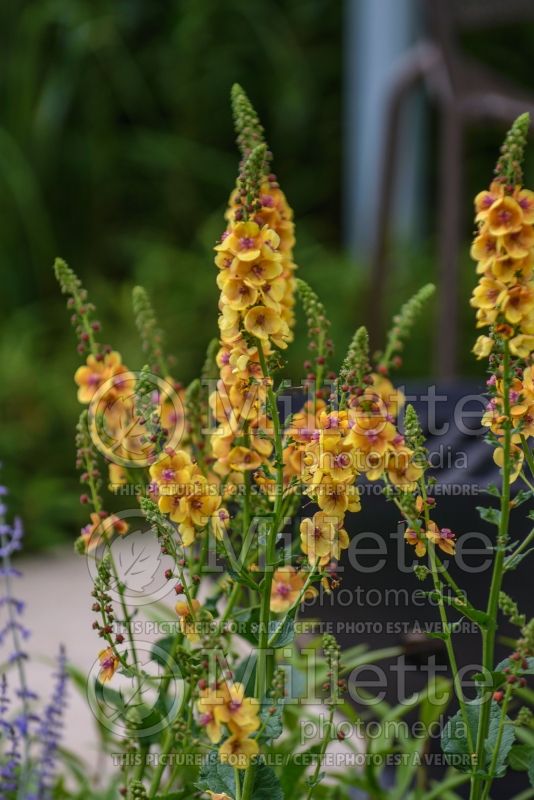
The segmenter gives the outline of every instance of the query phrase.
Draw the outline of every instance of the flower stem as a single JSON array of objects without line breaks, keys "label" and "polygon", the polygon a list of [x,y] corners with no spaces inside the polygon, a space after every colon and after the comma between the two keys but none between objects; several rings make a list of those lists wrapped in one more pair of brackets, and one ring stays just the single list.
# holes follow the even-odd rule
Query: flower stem
[{"label": "flower stem", "polygon": [[[503,372],[503,407],[504,419],[503,426],[504,432],[502,478],[502,486],[499,523],[496,552],[493,569],[487,608],[489,626],[483,633],[482,667],[485,674],[493,670],[498,602],[504,571],[505,548],[507,544],[510,510],[511,438],[510,395],[511,376],[510,371],[510,357],[508,341],[504,340]],[[488,734],[492,693],[492,687],[485,690],[482,700],[479,718],[476,752],[478,769],[483,770],[485,762],[485,742]],[[469,800],[479,800],[481,788],[481,776],[475,775]]]},{"label": "flower stem", "polygon": [[[261,594],[260,611],[259,641],[257,651],[255,694],[260,704],[263,702],[267,686],[267,669],[269,638],[270,610],[270,601],[273,576],[273,568],[276,552],[276,538],[282,514],[283,504],[283,458],[282,433],[276,398],[273,390],[262,343],[258,339],[257,344],[259,360],[264,378],[268,380],[267,393],[267,400],[274,431],[274,444],[276,464],[276,492],[272,520],[267,536],[267,540],[265,548],[265,569],[263,581],[260,585]],[[253,765],[247,768],[243,785],[241,800],[250,800],[253,787],[255,769]]]},{"label": "flower stem", "polygon": [[335,706],[331,705],[327,724],[324,737],[317,757],[317,761],[314,772],[311,778],[311,783],[307,797],[307,800],[311,800],[315,788],[318,782],[318,777],[320,773],[323,759],[332,736],[333,721]]}]

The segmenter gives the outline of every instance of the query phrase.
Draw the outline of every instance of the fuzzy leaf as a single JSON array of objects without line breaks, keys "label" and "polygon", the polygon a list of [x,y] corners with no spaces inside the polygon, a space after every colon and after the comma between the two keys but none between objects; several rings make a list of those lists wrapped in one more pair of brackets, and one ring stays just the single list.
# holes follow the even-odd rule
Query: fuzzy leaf
[{"label": "fuzzy leaf", "polygon": [[[441,739],[442,749],[448,762],[461,772],[469,772],[471,768],[471,758],[468,746],[465,728],[461,711],[458,711],[448,722],[443,731]],[[515,732],[513,724],[509,717],[505,717],[505,723],[494,774],[501,777],[506,771],[506,760],[515,739]],[[486,770],[490,766],[497,737],[501,710],[497,703],[492,702],[490,712],[490,722],[488,734],[485,744],[485,764],[479,765],[479,769]],[[466,704],[466,711],[472,740],[476,742],[481,704],[476,701]]]}]

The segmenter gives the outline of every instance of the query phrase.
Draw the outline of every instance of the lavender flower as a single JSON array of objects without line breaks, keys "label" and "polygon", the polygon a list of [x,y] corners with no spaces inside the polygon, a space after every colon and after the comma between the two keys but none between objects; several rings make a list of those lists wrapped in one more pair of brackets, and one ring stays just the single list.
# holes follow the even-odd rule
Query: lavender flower
[{"label": "lavender flower", "polygon": [[40,725],[37,731],[37,737],[43,747],[39,758],[37,779],[38,789],[37,795],[40,800],[48,800],[51,796],[52,782],[55,774],[56,758],[61,738],[62,730],[63,715],[66,703],[66,693],[67,673],[65,648],[61,646],[58,658],[58,670],[56,674],[56,683],[52,697],[43,714]]},{"label": "lavender flower", "polygon": [[[41,719],[33,711],[33,703],[39,697],[28,687],[24,665],[28,657],[22,644],[31,634],[19,619],[24,611],[24,603],[13,596],[12,580],[21,576],[21,572],[12,566],[11,556],[22,548],[23,529],[19,519],[9,526],[6,521],[6,507],[1,498],[7,494],[7,488],[0,486],[0,585],[4,584],[4,592],[0,599],[0,647],[11,644],[7,657],[0,659],[14,665],[18,678],[18,685],[15,695],[22,708],[9,720],[6,712],[14,705],[8,696],[8,683],[5,675],[0,676],[0,797],[21,800],[50,800],[55,769],[55,763],[61,732],[67,675],[65,650],[60,650],[54,691]],[[31,741],[39,743],[40,751],[37,759],[32,758]]]}]

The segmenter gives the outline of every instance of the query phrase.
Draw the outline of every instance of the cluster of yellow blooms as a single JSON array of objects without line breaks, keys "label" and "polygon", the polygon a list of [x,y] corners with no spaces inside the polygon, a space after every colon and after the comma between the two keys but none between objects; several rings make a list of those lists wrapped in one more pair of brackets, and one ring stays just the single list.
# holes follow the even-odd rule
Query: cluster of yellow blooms
[{"label": "cluster of yellow blooms", "polygon": [[222,763],[227,763],[239,769],[246,769],[251,758],[259,753],[259,746],[257,740],[249,737],[260,727],[259,711],[261,707],[256,699],[245,696],[245,687],[239,682],[228,683],[224,681],[213,687],[207,687],[201,691],[200,696],[196,704],[199,724],[204,728],[208,737],[212,743],[217,744],[221,741],[225,726],[230,735],[219,747],[219,758]]},{"label": "cluster of yellow blooms", "polygon": [[[534,193],[519,186],[517,180],[510,181],[501,176],[491,184],[488,191],[480,192],[474,200],[478,230],[470,253],[477,262],[477,273],[481,276],[472,296],[471,305],[477,309],[477,327],[491,326],[490,335],[480,335],[473,349],[478,358],[493,357],[498,340],[505,341],[512,357],[516,359],[508,391],[511,436],[510,450],[511,462],[510,481],[516,480],[521,470],[524,457],[523,449],[519,446],[522,436],[526,438],[534,435],[534,377],[532,363],[534,341]],[[501,368],[497,366],[488,382],[492,392],[482,423],[497,437],[498,446],[494,450],[494,461],[502,467],[505,459],[504,448],[504,429],[506,421],[504,395],[504,380]]]},{"label": "cluster of yellow blooms", "polygon": [[[262,182],[256,209],[245,222],[242,218],[239,189],[232,194],[227,215],[228,226],[217,247],[215,262],[219,270],[217,282],[221,292],[219,303],[220,349],[216,357],[221,377],[217,389],[210,398],[210,405],[219,427],[212,439],[212,452],[215,474],[227,478],[227,490],[242,483],[245,471],[255,471],[272,452],[272,443],[259,434],[266,428],[266,420],[261,412],[266,396],[264,381],[257,347],[250,338],[260,339],[266,358],[272,353],[272,346],[284,349],[292,338],[291,328],[294,323],[295,266],[293,262],[294,228],[292,210],[272,174]],[[247,430],[247,445],[235,446],[235,440]]]},{"label": "cluster of yellow blooms", "polygon": [[[471,250],[472,257],[478,262],[477,272],[481,277],[471,300],[471,305],[477,309],[477,327],[494,326],[496,333],[508,339],[511,354],[526,359],[534,348],[534,284],[532,274],[534,259],[534,193],[516,186],[509,193],[507,185],[495,180],[489,190],[478,194],[475,200],[476,218],[479,228]],[[489,356],[493,347],[493,338],[486,336],[480,336],[475,346],[475,352],[480,357]]]},{"label": "cluster of yellow blooms", "polygon": [[192,461],[190,454],[183,450],[174,451],[170,450],[166,455],[150,467],[149,471],[153,484],[153,492],[158,498],[158,506],[161,512],[169,515],[170,519],[177,523],[183,546],[188,547],[194,542],[197,531],[204,529],[212,520],[217,536],[222,533],[221,527],[225,522],[228,516],[224,509],[220,509],[221,499],[215,484],[206,478],[197,464]]},{"label": "cluster of yellow blooms", "polygon": [[309,407],[293,417],[288,431],[291,443],[284,450],[289,469],[301,468],[300,476],[305,492],[320,508],[313,517],[304,519],[300,525],[301,548],[311,565],[325,566],[333,559],[339,559],[341,551],[349,546],[348,536],[343,527],[346,511],[357,512],[361,506],[356,480],[363,473],[370,481],[383,478],[402,491],[413,491],[423,471],[421,466],[415,463],[412,452],[395,426],[395,420],[404,399],[384,376],[373,375],[371,384],[367,386],[361,395],[353,397],[347,409],[329,411],[322,403],[315,416]]}]

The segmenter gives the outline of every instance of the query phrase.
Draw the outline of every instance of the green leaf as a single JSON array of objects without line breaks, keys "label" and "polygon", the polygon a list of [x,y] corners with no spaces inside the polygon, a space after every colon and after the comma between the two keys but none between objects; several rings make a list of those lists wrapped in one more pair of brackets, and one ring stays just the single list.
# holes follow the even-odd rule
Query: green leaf
[{"label": "green leaf", "polygon": [[534,493],[528,489],[527,490],[521,489],[513,498],[512,503],[512,507],[515,508],[519,506],[525,502],[531,499]]},{"label": "green leaf", "polygon": [[506,680],[506,673],[496,670],[488,674],[492,682],[486,680],[486,676],[482,673],[473,674],[473,678],[479,685],[477,688],[481,689],[494,690],[498,689]]},{"label": "green leaf", "polygon": [[244,685],[246,696],[253,696],[255,683],[257,657],[255,653],[252,653],[239,662],[234,672],[234,680]]},{"label": "green leaf", "polygon": [[478,506],[477,509],[482,520],[483,520],[498,527],[500,523],[500,516],[501,518],[500,510],[492,507],[484,507]]},{"label": "green leaf", "polygon": [[152,660],[165,667],[167,663],[167,658],[171,651],[177,636],[170,635],[161,638],[155,642],[152,648],[150,656]]},{"label": "green leaf", "polygon": [[[262,706],[260,716],[261,722],[265,724],[259,739],[269,741],[279,738],[283,731],[282,708],[279,704],[267,703]],[[274,709],[273,713],[270,712]]]},{"label": "green leaf", "polygon": [[273,769],[265,764],[260,762],[255,765],[255,775],[252,793],[252,800],[284,800],[284,796],[281,787],[280,783]]},{"label": "green leaf", "polygon": [[[526,659],[527,663],[527,667],[520,670],[520,674],[525,675],[534,675],[534,657],[529,657]],[[504,671],[505,668],[510,668],[516,664],[510,658],[506,658],[499,663],[496,667],[496,671]]]},{"label": "green leaf", "polygon": [[509,752],[508,759],[509,766],[516,771],[528,771],[534,762],[534,748],[525,744],[518,745],[514,745]]},{"label": "green leaf", "polygon": [[[448,722],[443,731],[441,739],[442,749],[448,762],[461,772],[469,772],[471,768],[471,755],[468,748],[466,733],[462,714],[459,710]],[[490,712],[490,721],[488,735],[485,742],[485,763],[478,768],[486,771],[491,763],[497,738],[501,711],[500,705],[492,701]],[[504,728],[495,769],[496,776],[502,776],[506,771],[506,760],[515,739],[515,730],[511,719],[506,716],[504,722]],[[472,740],[476,742],[481,703],[473,701],[465,705]]]},{"label": "green leaf", "polygon": [[229,764],[221,764],[219,761],[217,751],[212,750],[208,755],[200,770],[199,779],[195,785],[201,791],[211,791],[215,793],[225,793],[235,798],[235,792],[236,788],[235,783],[234,770]]},{"label": "green leaf", "polygon": [[[254,645],[258,645],[259,641],[260,627],[260,606],[254,606],[250,608],[238,611],[234,616],[235,628],[236,633],[241,636]],[[294,618],[291,613],[282,620],[271,620],[269,623],[269,647],[276,648],[284,647],[293,641],[295,635],[294,626]]]},{"label": "green leaf", "polygon": [[269,624],[269,646],[275,648],[280,648],[285,646],[292,642],[295,636],[295,621],[293,615],[288,615],[282,620],[271,620]]},{"label": "green leaf", "polygon": [[513,554],[505,558],[504,563],[504,570],[509,571],[514,570],[521,562],[524,558],[534,552],[534,547],[516,555]]}]

